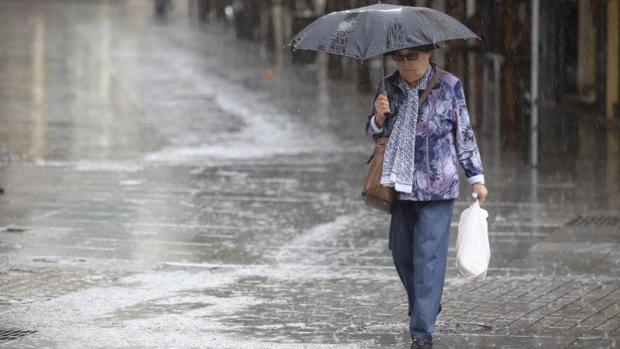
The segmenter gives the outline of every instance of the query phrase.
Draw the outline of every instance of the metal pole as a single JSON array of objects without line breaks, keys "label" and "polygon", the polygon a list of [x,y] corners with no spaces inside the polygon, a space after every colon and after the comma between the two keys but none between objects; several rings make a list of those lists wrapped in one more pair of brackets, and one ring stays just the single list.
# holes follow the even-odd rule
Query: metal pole
[{"label": "metal pole", "polygon": [[539,88],[538,84],[539,56],[539,23],[540,5],[539,0],[532,0],[532,14],[531,19],[532,23],[531,38],[531,96],[530,100],[531,120],[530,131],[531,135],[530,150],[530,164],[535,168],[538,164],[538,134],[539,130],[538,101]]}]

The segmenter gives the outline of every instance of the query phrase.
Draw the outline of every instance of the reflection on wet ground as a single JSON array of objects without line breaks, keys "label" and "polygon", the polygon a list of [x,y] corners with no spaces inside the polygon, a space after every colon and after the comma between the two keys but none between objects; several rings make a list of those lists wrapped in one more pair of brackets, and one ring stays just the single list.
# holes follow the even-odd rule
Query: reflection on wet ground
[{"label": "reflection on wet ground", "polygon": [[[0,123],[0,184],[7,192],[0,196],[0,253],[2,280],[0,302],[4,328],[38,331],[13,340],[0,340],[0,347],[40,348],[91,347],[120,348],[148,347],[261,348],[407,348],[406,303],[386,246],[387,218],[366,209],[358,197],[370,146],[361,133],[371,97],[357,93],[354,85],[345,81],[329,81],[322,65],[307,67],[271,64],[258,45],[235,41],[233,33],[218,25],[200,25],[185,18],[181,1],[165,22],[154,19],[150,2],[0,2]],[[487,281],[476,285],[465,281],[456,273],[452,249],[435,347],[616,347],[620,332],[620,223],[620,137],[617,127],[601,127],[583,117],[569,126],[543,128],[541,167],[533,171],[515,151],[503,150],[479,137],[487,169],[492,259]],[[464,184],[454,217],[467,206],[467,189]]]}]

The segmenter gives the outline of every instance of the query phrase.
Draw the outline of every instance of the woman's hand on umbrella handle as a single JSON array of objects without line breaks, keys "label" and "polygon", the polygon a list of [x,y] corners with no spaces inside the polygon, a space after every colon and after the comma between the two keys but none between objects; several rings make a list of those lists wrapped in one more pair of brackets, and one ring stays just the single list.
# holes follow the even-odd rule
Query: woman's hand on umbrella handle
[{"label": "woman's hand on umbrella handle", "polygon": [[474,196],[475,199],[479,201],[481,205],[484,204],[487,198],[488,192],[485,186],[485,185],[478,183],[474,184],[473,183],[472,189]]},{"label": "woman's hand on umbrella handle", "polygon": [[376,115],[375,120],[379,128],[383,127],[383,124],[386,118],[390,116],[391,112],[389,105],[389,101],[386,92],[382,92],[382,93],[378,95],[375,101],[375,105]]}]

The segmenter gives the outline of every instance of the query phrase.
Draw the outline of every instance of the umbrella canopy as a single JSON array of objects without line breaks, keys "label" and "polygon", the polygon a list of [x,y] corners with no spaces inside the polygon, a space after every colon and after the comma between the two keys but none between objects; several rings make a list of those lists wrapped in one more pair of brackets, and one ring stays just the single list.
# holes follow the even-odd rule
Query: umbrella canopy
[{"label": "umbrella canopy", "polygon": [[377,4],[350,10],[330,13],[314,21],[295,36],[291,42],[293,49],[311,50],[340,55],[362,60],[385,53],[405,48],[428,45],[433,45],[450,40],[476,38],[480,38],[456,19],[439,11],[430,8],[403,6],[384,4]]}]

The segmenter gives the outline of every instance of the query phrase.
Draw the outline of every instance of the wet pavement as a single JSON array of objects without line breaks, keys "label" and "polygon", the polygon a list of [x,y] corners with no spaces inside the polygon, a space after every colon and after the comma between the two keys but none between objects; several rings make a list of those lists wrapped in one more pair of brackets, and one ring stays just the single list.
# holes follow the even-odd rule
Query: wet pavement
[{"label": "wet pavement", "polygon": [[[324,65],[298,66],[275,62],[258,44],[237,41],[232,31],[221,24],[202,24],[188,18],[186,4],[180,0],[166,19],[155,18],[151,2],[131,1],[1,1],[0,12],[0,186],[6,191],[0,197],[0,348],[408,348],[406,300],[387,249],[388,217],[368,210],[358,197],[370,148],[362,131],[371,99],[346,80],[329,81]],[[435,348],[617,348],[620,335],[620,131],[612,125],[602,125],[585,116],[560,118],[549,111],[543,119],[541,168],[529,169],[519,152],[506,150],[479,137],[491,196],[487,205],[492,253],[487,281],[475,285],[462,279],[454,269],[455,222],[452,231],[446,283],[435,341]],[[464,184],[454,219],[469,204]]]}]

